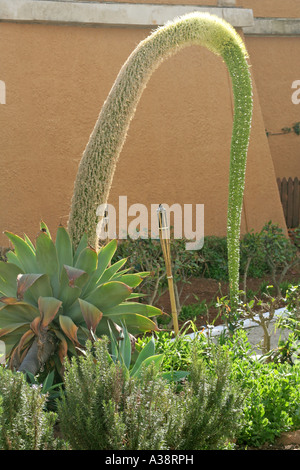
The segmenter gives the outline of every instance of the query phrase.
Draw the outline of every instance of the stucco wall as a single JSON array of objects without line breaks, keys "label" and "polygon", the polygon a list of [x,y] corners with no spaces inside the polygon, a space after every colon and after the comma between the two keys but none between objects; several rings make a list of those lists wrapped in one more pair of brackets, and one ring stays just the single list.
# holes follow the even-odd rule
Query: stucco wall
[{"label": "stucco wall", "polygon": [[[295,123],[300,121],[300,102],[291,99],[297,90],[291,87],[295,81],[300,80],[300,70],[298,58],[300,49],[300,36],[298,37],[246,37],[247,46],[250,56],[264,121],[265,128],[271,133],[275,134],[280,133],[283,127],[292,127]],[[300,137],[294,133],[283,135],[269,135],[268,140],[277,177],[300,177]]]},{"label": "stucco wall", "polygon": [[300,4],[298,0],[236,0],[236,6],[247,8],[251,8],[255,17],[292,18],[300,18]]},{"label": "stucco wall", "polygon": [[[108,28],[87,28],[72,26],[3,23],[0,50],[4,65],[2,76],[7,85],[7,104],[1,108],[2,175],[3,181],[0,191],[1,232],[5,229],[34,236],[40,219],[44,218],[53,231],[60,222],[66,223],[78,163],[101,107],[122,64],[138,42],[149,34],[150,29]],[[117,206],[119,195],[127,195],[129,205],[138,202],[148,205],[162,203],[197,203],[205,205],[205,234],[225,235],[226,229],[229,154],[232,120],[232,104],[229,76],[221,60],[203,48],[192,47],[181,52],[163,64],[154,75],[145,91],[130,129],[128,138],[118,164],[109,201]],[[265,136],[258,96],[255,91],[255,114],[249,154],[246,191],[242,230],[259,229],[265,221],[271,219],[283,223],[267,140]],[[1,235],[0,245],[5,243],[5,237]]]}]

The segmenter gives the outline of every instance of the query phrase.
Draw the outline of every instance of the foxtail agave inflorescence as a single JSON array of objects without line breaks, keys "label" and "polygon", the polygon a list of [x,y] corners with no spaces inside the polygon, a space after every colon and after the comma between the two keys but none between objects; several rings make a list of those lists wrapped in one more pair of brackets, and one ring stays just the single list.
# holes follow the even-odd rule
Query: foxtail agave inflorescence
[{"label": "foxtail agave inflorescence", "polygon": [[75,183],[68,228],[75,245],[79,243],[83,233],[87,232],[90,243],[94,246],[96,242],[96,227],[98,222],[96,212],[98,206],[107,202],[116,164],[125,140],[128,129],[143,91],[154,70],[167,58],[186,46],[197,45],[204,46],[217,55],[221,56],[226,64],[231,77],[234,97],[234,117],[230,161],[229,191],[227,233],[231,299],[237,299],[239,275],[239,246],[240,226],[245,177],[246,161],[252,114],[252,90],[250,73],[247,61],[247,52],[242,40],[233,27],[220,18],[204,13],[192,13],[170,22],[156,30],[136,47],[123,66],[103,106],[80,163]]}]

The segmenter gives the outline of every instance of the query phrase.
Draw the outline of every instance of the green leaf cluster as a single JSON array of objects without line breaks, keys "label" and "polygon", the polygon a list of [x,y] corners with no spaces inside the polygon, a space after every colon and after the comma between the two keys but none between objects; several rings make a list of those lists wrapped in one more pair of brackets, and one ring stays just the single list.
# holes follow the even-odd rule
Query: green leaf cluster
[{"label": "green leaf cluster", "polygon": [[162,314],[159,309],[139,302],[133,289],[141,283],[147,273],[129,273],[129,269],[123,269],[127,259],[122,259],[115,263],[110,262],[117,248],[117,241],[113,240],[103,247],[97,252],[88,245],[87,237],[83,236],[77,248],[73,247],[67,230],[62,225],[58,228],[54,242],[46,225],[42,222],[40,232],[36,238],[35,246],[25,234],[24,239],[10,232],[5,232],[15,249],[7,253],[7,262],[0,261],[0,337],[5,343],[7,356],[11,365],[20,364],[35,340],[42,344],[46,333],[51,332],[56,343],[56,354],[50,358],[50,362],[60,370],[67,354],[76,354],[84,346],[87,339],[93,339],[109,332],[109,323],[119,325],[125,321],[128,329],[132,335],[139,333],[158,329],[151,317]]},{"label": "green leaf cluster", "polygon": [[190,374],[179,392],[176,384],[165,380],[161,372],[157,370],[153,361],[141,369],[139,376],[130,376],[119,362],[112,361],[108,353],[106,340],[100,340],[88,347],[86,356],[73,357],[71,361],[66,363],[65,382],[65,393],[58,405],[58,415],[63,436],[74,450],[177,450],[218,449],[239,429],[243,402],[243,395],[235,382],[230,379],[231,364],[226,354],[211,357],[214,367],[208,368],[202,357],[194,357],[189,369]]},{"label": "green leaf cluster", "polygon": [[26,381],[24,374],[16,373],[0,367],[0,397],[2,397],[2,410],[0,410],[0,450],[60,450],[66,448],[63,442],[54,437],[54,426],[57,416],[54,412],[45,412],[46,396],[40,393],[40,387],[34,386],[30,386]]}]

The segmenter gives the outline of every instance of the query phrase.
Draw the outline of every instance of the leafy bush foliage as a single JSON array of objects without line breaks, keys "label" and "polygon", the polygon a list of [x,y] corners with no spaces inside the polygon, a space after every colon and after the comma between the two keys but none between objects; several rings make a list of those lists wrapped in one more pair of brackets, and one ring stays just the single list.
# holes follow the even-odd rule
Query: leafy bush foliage
[{"label": "leafy bush foliage", "polygon": [[138,381],[127,376],[124,369],[109,359],[106,341],[97,341],[92,352],[91,345],[85,356],[72,361],[66,365],[65,380],[65,394],[58,406],[58,412],[62,431],[65,437],[70,443],[72,449],[91,450],[152,450],[166,449],[166,438],[172,418],[171,412],[173,395],[169,384],[155,373],[155,369],[150,367],[143,370]]},{"label": "leafy bush foliage", "polygon": [[[261,278],[271,274],[275,292],[280,293],[288,286],[283,284],[285,277],[291,267],[300,262],[297,256],[297,246],[288,239],[278,225],[267,222],[260,232],[249,232],[242,237],[240,243],[240,276],[244,276],[244,291],[247,291],[247,277]],[[215,279],[221,281],[228,281],[228,264],[227,241],[226,237],[205,236],[203,248],[198,251],[185,251],[185,240],[171,239],[171,255],[173,266],[173,275],[178,298],[177,307],[178,314],[184,312],[185,308],[184,303],[186,299],[182,299],[182,287],[192,278],[202,277]],[[152,273],[137,290],[145,295],[148,303],[155,305],[158,299],[167,289],[166,271],[159,242],[150,238],[134,240],[124,240],[119,244],[118,251],[113,260],[115,262],[123,258],[127,257],[135,272],[147,271]]]},{"label": "leafy bush foliage", "polygon": [[142,450],[193,449],[210,449],[222,446],[227,439],[233,436],[238,427],[242,408],[243,396],[233,382],[229,380],[231,363],[225,355],[220,355],[212,360],[213,367],[207,369],[203,360],[196,359],[192,361],[190,368],[190,380],[185,381],[180,390],[172,383],[166,381],[154,368],[153,364],[143,370],[138,379],[129,377],[121,366],[111,361],[108,355],[107,342],[103,340],[95,343],[94,347],[90,346],[85,357],[74,358],[66,364],[65,383],[65,395],[58,405],[58,413],[63,434],[70,444],[72,449],[99,450]]},{"label": "leafy bush foliage", "polygon": [[236,364],[236,368],[235,372],[241,379],[244,387],[247,387],[250,392],[247,398],[244,412],[245,420],[245,424],[238,437],[238,443],[243,444],[258,446],[266,442],[272,443],[282,432],[298,428],[300,424],[300,368],[286,364],[261,364],[257,362],[250,364],[249,362]]},{"label": "leafy bush foliage", "polygon": [[46,401],[46,396],[41,394],[39,387],[33,387],[26,383],[24,374],[20,373],[14,373],[0,366],[0,396],[2,396],[2,413],[0,413],[0,450],[58,450],[66,447],[61,441],[54,439],[53,429],[56,419],[56,414],[52,412],[46,412],[44,409]]}]

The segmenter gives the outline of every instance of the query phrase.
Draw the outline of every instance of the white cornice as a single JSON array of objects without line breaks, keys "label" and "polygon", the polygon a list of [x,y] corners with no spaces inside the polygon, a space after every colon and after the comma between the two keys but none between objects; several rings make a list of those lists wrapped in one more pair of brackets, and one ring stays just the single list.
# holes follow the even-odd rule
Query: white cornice
[{"label": "white cornice", "polygon": [[244,34],[247,36],[300,36],[300,18],[255,18],[253,26],[248,26],[243,28]]},{"label": "white cornice", "polygon": [[71,24],[97,26],[127,26],[131,27],[135,26],[144,27],[163,25],[166,22],[184,14],[196,11],[208,12],[216,15],[224,19],[234,26],[238,27],[253,26],[253,14],[252,10],[248,9],[229,7],[208,7],[192,5],[143,4],[121,3],[95,3],[72,1],[34,0],[0,0],[0,21],[51,23],[58,24]]}]

